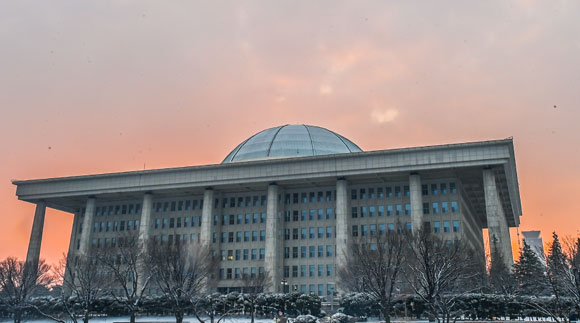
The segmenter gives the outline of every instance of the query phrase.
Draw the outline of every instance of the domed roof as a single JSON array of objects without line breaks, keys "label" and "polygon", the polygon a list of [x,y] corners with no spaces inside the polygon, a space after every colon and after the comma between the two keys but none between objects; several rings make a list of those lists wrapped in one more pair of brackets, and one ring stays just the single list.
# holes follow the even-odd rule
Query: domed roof
[{"label": "domed roof", "polygon": [[222,163],[271,158],[311,156],[357,152],[363,151],[357,145],[344,137],[327,129],[315,126],[305,125],[285,125],[267,129],[257,133],[240,144],[232,151],[227,156]]}]

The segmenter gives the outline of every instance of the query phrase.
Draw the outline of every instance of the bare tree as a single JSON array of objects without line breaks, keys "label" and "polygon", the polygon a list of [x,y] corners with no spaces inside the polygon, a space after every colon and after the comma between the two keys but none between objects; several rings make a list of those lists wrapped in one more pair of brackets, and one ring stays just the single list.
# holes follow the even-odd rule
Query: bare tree
[{"label": "bare tree", "polygon": [[406,274],[409,285],[416,295],[424,301],[430,319],[435,319],[439,322],[449,322],[456,319],[461,313],[455,310],[458,299],[464,294],[475,291],[481,287],[477,283],[484,270],[484,264],[473,259],[479,259],[472,250],[468,248],[460,241],[446,241],[433,235],[424,228],[415,235],[410,247],[406,270]]},{"label": "bare tree", "polygon": [[98,300],[109,293],[113,283],[112,278],[107,272],[102,264],[97,258],[83,255],[77,255],[69,257],[64,256],[57,271],[57,274],[62,282],[62,287],[61,296],[64,309],[69,317],[74,323],[78,323],[78,318],[82,318],[84,323],[88,323],[91,311]]},{"label": "bare tree", "polygon": [[[97,254],[98,260],[104,268],[112,277],[120,292],[115,291],[111,293],[112,297],[128,311],[130,315],[130,322],[134,323],[136,315],[141,304],[142,300],[151,278],[150,272],[146,267],[145,253],[141,245],[136,241],[135,236],[125,236],[119,238],[117,244],[101,250]],[[142,280],[141,286],[137,283]]]},{"label": "bare tree", "polygon": [[254,323],[255,319],[255,315],[260,303],[260,298],[263,294],[265,290],[269,288],[271,284],[271,280],[270,275],[268,271],[264,271],[264,272],[254,275],[243,274],[241,278],[243,296],[244,300],[244,304],[249,311],[251,316],[251,323]]},{"label": "bare tree", "polygon": [[194,242],[187,244],[176,242],[177,243],[162,244],[151,241],[148,247],[148,260],[151,266],[151,272],[158,287],[168,299],[171,304],[173,312],[176,318],[176,323],[182,323],[186,309],[190,307],[191,301],[202,292],[211,276],[215,272],[216,264],[216,259],[210,253],[209,249],[204,245],[200,245]]},{"label": "bare tree", "polygon": [[30,298],[38,290],[46,287],[52,283],[52,278],[49,273],[51,267],[41,260],[37,263],[18,261],[17,258],[9,257],[0,262],[0,303],[4,303],[9,312],[13,314],[14,323],[18,323],[22,321],[22,315],[25,310],[32,307],[29,303]]},{"label": "bare tree", "polygon": [[387,322],[390,322],[391,311],[395,300],[394,292],[398,282],[398,278],[403,266],[403,262],[405,255],[405,246],[407,245],[408,237],[406,233],[389,233],[385,235],[378,235],[367,237],[362,237],[353,243],[350,248],[350,252],[346,256],[346,262],[344,267],[339,270],[339,275],[341,283],[345,289],[353,291],[364,291],[371,295],[378,303]]}]

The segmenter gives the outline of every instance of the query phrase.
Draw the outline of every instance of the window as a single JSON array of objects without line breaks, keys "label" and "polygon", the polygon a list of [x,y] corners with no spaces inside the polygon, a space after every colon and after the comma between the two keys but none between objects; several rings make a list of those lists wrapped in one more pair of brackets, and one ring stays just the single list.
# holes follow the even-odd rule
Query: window
[{"label": "window", "polygon": [[423,197],[424,196],[428,196],[429,191],[428,189],[428,185],[424,184],[423,184],[421,188],[422,192]]},{"label": "window", "polygon": [[254,224],[258,223],[259,221],[259,214],[257,213],[253,213],[252,222]]},{"label": "window", "polygon": [[375,192],[374,188],[370,188],[368,189],[369,199],[371,199],[375,198]]},{"label": "window", "polygon": [[300,237],[302,239],[306,239],[307,237],[307,229],[305,228],[301,228]]},{"label": "window", "polygon": [[367,225],[361,225],[361,236],[367,236]]},{"label": "window", "polygon": [[324,265],[318,265],[318,277],[322,277],[324,272]]},{"label": "window", "polygon": [[389,198],[393,197],[393,195],[392,188],[390,187],[386,187],[385,192],[386,196]]},{"label": "window", "polygon": [[442,213],[448,213],[449,208],[448,207],[448,202],[442,202],[441,205],[441,209]]},{"label": "window", "polygon": [[318,236],[316,236],[320,239],[324,238],[324,227],[318,227]]},{"label": "window", "polygon": [[357,237],[358,235],[358,227],[357,225],[353,225],[352,228],[352,235],[353,237]]},{"label": "window", "polygon": [[448,232],[450,232],[450,225],[449,221],[444,221],[443,224],[443,229],[444,229],[443,231],[447,233]]},{"label": "window", "polygon": [[[310,277],[314,277],[315,267],[314,265],[309,265],[309,275]],[[311,286],[313,286],[312,284]]]},{"label": "window", "polygon": [[250,224],[251,222],[251,218],[252,214],[245,214],[245,216],[244,223],[246,224]]},{"label": "window", "polygon": [[314,227],[310,227],[309,230],[309,237],[310,239],[314,239],[315,237],[315,229]]},{"label": "window", "polygon": [[456,201],[452,201],[451,204],[451,209],[452,213],[457,213],[458,211],[458,205]]},{"label": "window", "polygon": [[309,256],[310,258],[314,258],[316,255],[316,251],[315,246],[309,246]]},{"label": "window", "polygon": [[394,225],[393,223],[389,223],[388,225],[387,223],[387,228],[389,233],[395,232],[394,231]]},{"label": "window", "polygon": [[328,257],[332,257],[333,255],[333,245],[327,245],[326,248],[326,256]]},{"label": "window", "polygon": [[369,217],[374,217],[375,215],[375,206],[369,206]]},{"label": "window", "polygon": [[288,229],[285,229],[284,238],[284,240],[289,240],[290,238],[290,229],[286,228]]},{"label": "window", "polygon": [[326,193],[325,197],[327,202],[332,201],[332,192],[330,191],[326,191]]},{"label": "window", "polygon": [[266,221],[266,213],[261,213],[260,216],[260,223],[265,223]]},{"label": "window", "polygon": [[384,198],[384,192],[382,187],[378,187],[380,188],[377,188],[377,197],[380,198]]},{"label": "window", "polygon": [[318,247],[318,257],[324,257],[324,246],[320,245]]},{"label": "window", "polygon": [[401,197],[401,191],[400,186],[395,186],[395,196],[397,197]]},{"label": "window", "polygon": [[357,200],[357,191],[356,189],[352,189],[351,192],[351,200]]},{"label": "window", "polygon": [[423,203],[423,214],[429,214],[429,203]]},{"label": "window", "polygon": [[300,248],[301,258],[305,258],[307,257],[307,253],[306,248],[305,246],[301,246]]},{"label": "window", "polygon": [[307,193],[301,193],[301,197],[302,203],[306,203],[308,202]]},{"label": "window", "polygon": [[309,210],[309,220],[314,220],[315,218],[316,210]]},{"label": "window", "polygon": [[301,222],[302,221],[306,221],[307,217],[307,210],[301,210],[300,215]]},{"label": "window", "polygon": [[301,265],[300,268],[300,277],[306,277],[306,265]]},{"label": "window", "polygon": [[293,228],[292,231],[292,239],[294,240],[298,240],[299,237],[298,232],[298,228]]},{"label": "window", "polygon": [[361,206],[361,213],[360,217],[362,218],[366,217],[367,209],[367,207],[365,206]]},{"label": "window", "polygon": [[437,222],[433,222],[433,227],[434,231],[432,232],[436,233],[439,233],[440,231],[440,222],[436,221]]},{"label": "window", "polygon": [[331,226],[327,226],[326,229],[326,238],[332,238],[332,228]]},{"label": "window", "polygon": [[402,205],[398,204],[396,206],[396,215],[399,216],[402,214]]},{"label": "window", "polygon": [[241,256],[241,251],[240,249],[236,249],[235,252],[235,259],[236,261],[240,260]]},{"label": "window", "polygon": [[433,214],[439,214],[439,206],[438,202],[433,202],[432,204]]},{"label": "window", "polygon": [[316,295],[320,296],[324,296],[324,285],[322,284],[318,284],[318,294]]},{"label": "window", "polygon": [[408,197],[410,196],[410,190],[408,185],[406,185],[403,187],[404,193],[404,195]]},{"label": "window", "polygon": [[385,224],[380,224],[378,225],[379,235],[384,236],[385,234]]},{"label": "window", "polygon": [[352,207],[351,210],[351,217],[353,218],[357,218],[358,216],[358,208],[356,207]]},{"label": "window", "polygon": [[332,264],[328,264],[327,266],[326,264],[327,276],[332,276],[332,269],[333,265]]},{"label": "window", "polygon": [[454,182],[450,182],[452,183],[449,183],[449,189],[451,194],[456,194],[457,190],[456,192],[456,186]]},{"label": "window", "polygon": [[431,184],[431,194],[434,195],[438,195],[438,188],[437,184]]},{"label": "window", "polygon": [[360,198],[361,200],[366,198],[366,191],[363,187],[361,190],[360,188]]},{"label": "window", "polygon": [[374,224],[370,224],[369,227],[370,235],[372,236],[376,236],[376,225]]},{"label": "window", "polygon": [[298,211],[293,211],[292,218],[294,222],[297,222],[299,220],[299,216]]},{"label": "window", "polygon": [[315,194],[314,192],[310,192],[309,195],[309,202],[315,202]]},{"label": "window", "polygon": [[238,224],[242,224],[243,220],[243,214],[237,214],[236,223]]},{"label": "window", "polygon": [[333,217],[333,210],[331,208],[327,208],[326,211],[326,219],[332,219]]},{"label": "window", "polygon": [[261,230],[260,233],[260,241],[265,241],[266,235],[266,234],[265,230]]},{"label": "window", "polygon": [[393,206],[391,205],[387,205],[387,216],[392,216],[393,214]]},{"label": "window", "polygon": [[285,278],[289,278],[290,274],[290,271],[289,266],[284,266],[283,272],[284,270],[284,276]]},{"label": "window", "polygon": [[324,216],[324,209],[318,209],[318,220],[322,220]]},{"label": "window", "polygon": [[257,249],[252,249],[251,252],[251,258],[252,260],[256,260],[257,258],[257,251],[258,253]]},{"label": "window", "polygon": [[298,266],[294,265],[293,267],[292,265],[292,277],[298,277]]},{"label": "window", "polygon": [[458,220],[454,220],[453,223],[453,232],[459,232],[460,230],[459,226],[460,226],[459,222]]},{"label": "window", "polygon": [[292,247],[292,258],[298,258],[298,247]]},{"label": "window", "polygon": [[408,222],[407,224],[406,222],[406,231],[408,232],[412,232],[412,223]]},{"label": "window", "polygon": [[252,241],[258,241],[258,232],[256,231],[252,231]]},{"label": "window", "polygon": [[405,215],[411,215],[411,208],[410,204],[405,204]]},{"label": "window", "polygon": [[[236,242],[241,242],[242,240],[242,234],[244,234],[240,231],[236,232]],[[230,239],[227,241],[232,242],[233,242],[233,232],[230,232]]]}]

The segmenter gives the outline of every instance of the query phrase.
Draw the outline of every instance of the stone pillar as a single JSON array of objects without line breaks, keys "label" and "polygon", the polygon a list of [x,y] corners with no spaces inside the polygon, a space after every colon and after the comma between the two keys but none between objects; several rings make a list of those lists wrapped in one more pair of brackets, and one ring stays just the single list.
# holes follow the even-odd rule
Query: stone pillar
[{"label": "stone pillar", "polygon": [[[141,212],[139,232],[138,241],[138,248],[141,248],[142,255],[145,256],[147,255],[149,240],[150,240],[151,222],[151,217],[153,206],[153,195],[150,193],[145,193],[143,199]],[[137,290],[140,296],[145,283],[147,274],[147,270],[142,258],[139,258],[137,266],[138,273],[137,282]]]},{"label": "stone pillar", "polygon": [[40,252],[42,239],[44,222],[45,216],[46,205],[43,201],[36,204],[36,208],[33,223],[26,259],[26,263],[36,269],[38,265],[39,261]]},{"label": "stone pillar", "polygon": [[411,209],[411,215],[412,229],[413,233],[418,233],[422,227],[423,219],[423,211],[422,190],[421,179],[419,175],[414,173],[409,176],[410,199]]},{"label": "stone pillar", "polygon": [[151,217],[153,206],[153,197],[151,193],[145,193],[143,199],[141,215],[140,219],[139,236],[139,240],[138,240],[140,248],[146,248],[150,237],[151,223]]},{"label": "stone pillar", "polygon": [[95,213],[95,209],[96,199],[93,197],[89,197],[86,204],[82,230],[80,238],[80,242],[79,255],[87,256],[90,248],[91,240],[91,235],[93,228],[93,221]]},{"label": "stone pillar", "polygon": [[276,292],[281,281],[281,267],[279,250],[280,248],[280,238],[278,234],[279,227],[278,210],[278,195],[279,187],[275,184],[271,184],[268,186],[267,199],[266,235],[265,250],[265,270],[270,276],[271,280],[268,289],[269,292]]},{"label": "stone pillar", "polygon": [[209,188],[205,190],[204,195],[202,214],[202,222],[200,230],[200,242],[201,244],[209,247],[212,242],[213,223],[214,197],[214,193],[213,189]]},{"label": "stone pillar", "polygon": [[78,223],[80,216],[80,212],[78,212],[73,214],[73,221],[70,239],[69,242],[69,246],[67,256],[70,259],[75,252],[75,247],[76,243],[75,242],[77,237],[78,227]]},{"label": "stone pillar", "polygon": [[346,264],[346,258],[348,250],[350,237],[349,233],[348,220],[348,186],[346,179],[338,179],[336,185],[336,260],[335,273]]},{"label": "stone pillar", "polygon": [[[489,236],[491,255],[500,254],[507,267],[511,268],[513,261],[510,233],[506,218],[496,185],[495,174],[493,169],[483,169],[483,182],[488,230]],[[494,260],[492,256],[492,263]]]}]

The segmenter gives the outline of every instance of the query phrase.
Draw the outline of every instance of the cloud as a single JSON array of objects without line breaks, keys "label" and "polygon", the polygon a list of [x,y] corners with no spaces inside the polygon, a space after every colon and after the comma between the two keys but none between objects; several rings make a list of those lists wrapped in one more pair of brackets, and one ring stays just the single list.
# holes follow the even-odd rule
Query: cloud
[{"label": "cloud", "polygon": [[333,87],[327,84],[323,84],[322,86],[321,84],[319,91],[321,95],[329,95],[333,93]]},{"label": "cloud", "polygon": [[391,122],[396,119],[399,113],[397,109],[374,109],[371,113],[371,117],[374,122],[381,124]]}]

